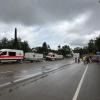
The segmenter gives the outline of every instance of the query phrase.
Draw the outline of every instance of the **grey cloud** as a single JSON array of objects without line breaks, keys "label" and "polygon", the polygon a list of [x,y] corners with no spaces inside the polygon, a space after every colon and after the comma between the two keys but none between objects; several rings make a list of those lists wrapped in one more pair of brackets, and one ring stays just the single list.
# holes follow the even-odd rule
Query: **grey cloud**
[{"label": "grey cloud", "polygon": [[[17,23],[15,22],[22,23],[28,25],[44,23],[56,21],[68,19],[70,20],[78,14],[88,10],[96,11],[98,10],[97,7],[98,5],[96,1],[94,0],[0,0],[0,20],[2,21],[9,22],[13,22]],[[94,15],[98,14],[95,11]],[[96,17],[95,15],[94,18]]]},{"label": "grey cloud", "polygon": [[[0,0],[0,22],[3,22],[9,25],[8,23],[15,23],[23,24],[27,26],[39,26],[40,24],[40,27],[34,31],[40,32],[42,29],[42,27],[45,27],[44,24],[49,25],[48,23],[60,22],[65,20],[66,21],[71,22],[79,15],[84,13],[88,11],[93,13],[92,14],[92,15],[84,26],[81,27],[77,26],[74,28],[66,32],[69,33],[73,33],[71,34],[78,33],[82,35],[76,39],[73,36],[73,40],[70,41],[70,44],[73,45],[77,45],[81,46],[86,44],[86,42],[84,42],[85,38],[85,35],[88,34],[92,33],[93,31],[98,30],[100,29],[100,22],[99,24],[100,16],[100,5],[97,0]],[[49,30],[51,33],[51,34],[53,33]],[[46,32],[48,32],[47,30]]]},{"label": "grey cloud", "polygon": [[86,46],[88,41],[85,37],[82,37],[80,36],[75,39],[73,37],[73,41],[70,42],[70,45],[73,46]]}]

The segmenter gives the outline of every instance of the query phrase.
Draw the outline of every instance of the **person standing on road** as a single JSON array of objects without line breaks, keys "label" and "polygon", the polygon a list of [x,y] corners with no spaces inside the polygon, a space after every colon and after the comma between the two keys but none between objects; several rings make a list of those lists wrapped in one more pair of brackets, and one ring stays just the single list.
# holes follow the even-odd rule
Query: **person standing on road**
[{"label": "person standing on road", "polygon": [[80,58],[78,58],[78,63],[80,63]]},{"label": "person standing on road", "polygon": [[87,64],[91,62],[90,61],[89,55],[87,58],[86,56],[86,60]]},{"label": "person standing on road", "polygon": [[77,58],[75,58],[75,63],[77,63]]},{"label": "person standing on road", "polygon": [[90,63],[92,63],[92,58],[93,57],[89,56]]},{"label": "person standing on road", "polygon": [[83,58],[84,66],[86,62],[86,56],[84,56]]}]

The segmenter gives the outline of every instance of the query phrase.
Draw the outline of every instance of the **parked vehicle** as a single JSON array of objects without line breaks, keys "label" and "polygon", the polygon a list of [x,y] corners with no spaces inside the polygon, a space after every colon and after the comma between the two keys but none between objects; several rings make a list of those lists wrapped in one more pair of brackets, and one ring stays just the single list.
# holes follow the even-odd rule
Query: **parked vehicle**
[{"label": "parked vehicle", "polygon": [[48,53],[47,57],[46,55],[46,60],[54,60],[59,59],[63,59],[63,55],[59,55],[55,53]]},{"label": "parked vehicle", "polygon": [[24,58],[24,54],[22,50],[18,50],[10,49],[1,49],[0,52],[0,62],[22,62],[22,61]]},{"label": "parked vehicle", "polygon": [[55,54],[56,59],[63,59],[63,55],[61,55]]},{"label": "parked vehicle", "polygon": [[93,62],[100,62],[100,55],[95,55],[94,56],[93,55],[91,59],[92,61]]},{"label": "parked vehicle", "polygon": [[32,52],[26,52],[25,55],[25,60],[27,61],[31,61],[31,62],[35,61],[39,61],[43,59],[43,54],[36,53]]}]

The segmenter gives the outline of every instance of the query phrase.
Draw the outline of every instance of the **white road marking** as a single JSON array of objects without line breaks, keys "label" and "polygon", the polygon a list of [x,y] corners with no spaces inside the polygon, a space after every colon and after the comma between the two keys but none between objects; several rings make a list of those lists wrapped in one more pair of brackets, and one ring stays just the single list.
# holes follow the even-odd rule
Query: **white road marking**
[{"label": "white road marking", "polygon": [[8,82],[6,83],[2,84],[1,83],[0,88],[6,86],[7,86],[12,83]]},{"label": "white road marking", "polygon": [[12,73],[14,71],[6,71],[4,72],[0,72],[0,74]]},{"label": "white road marking", "polygon": [[27,75],[24,77],[22,77],[13,81],[15,84],[15,82],[19,82],[24,80],[32,78],[36,76],[42,75],[42,73],[40,71],[39,73]]},{"label": "white road marking", "polygon": [[26,76],[12,81],[6,83],[0,84],[0,88],[11,85],[13,83],[14,83],[26,80],[30,78],[32,78],[36,76],[42,75],[42,73],[35,73],[37,74],[32,75],[34,74],[28,75]]},{"label": "white road marking", "polygon": [[77,100],[78,95],[79,95],[80,90],[85,77],[88,67],[88,65],[87,65],[85,70],[80,81],[76,91],[74,95],[72,100]]}]

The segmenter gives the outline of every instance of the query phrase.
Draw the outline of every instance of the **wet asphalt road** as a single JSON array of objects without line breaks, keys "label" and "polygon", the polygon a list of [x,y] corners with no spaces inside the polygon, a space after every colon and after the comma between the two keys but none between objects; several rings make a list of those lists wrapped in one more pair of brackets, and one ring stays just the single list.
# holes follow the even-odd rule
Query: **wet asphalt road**
[{"label": "wet asphalt road", "polygon": [[[77,64],[73,63],[75,64],[68,65],[60,69],[50,73],[48,73],[48,76],[40,79],[34,82],[31,82],[23,86],[19,86],[19,88],[15,88],[11,91],[10,92],[6,92],[2,94],[2,91],[0,91],[0,100],[100,100],[100,68],[100,64],[95,64],[83,65],[83,63]],[[79,91],[79,93],[77,90],[80,83],[81,83],[81,85]],[[77,96],[77,98],[74,98],[75,92]],[[80,81],[82,80],[82,84]],[[82,77],[84,76],[84,78]],[[83,80],[81,79],[83,78]]]},{"label": "wet asphalt road", "polygon": [[20,79],[24,77],[24,78],[30,75],[30,76],[33,75],[33,76],[37,74],[38,73],[42,73],[43,71],[47,71],[51,70],[55,68],[58,68],[63,65],[69,63],[73,62],[73,61],[72,57],[71,59],[66,59],[54,61],[46,61],[44,60],[40,62],[32,62],[34,63],[26,62],[21,64],[15,63],[1,64],[0,67],[0,86],[2,86],[2,85],[7,83],[10,82]]},{"label": "wet asphalt road", "polygon": [[100,64],[90,64],[88,68],[87,73],[86,75],[82,86],[81,89],[78,99],[79,100],[100,100]]}]

